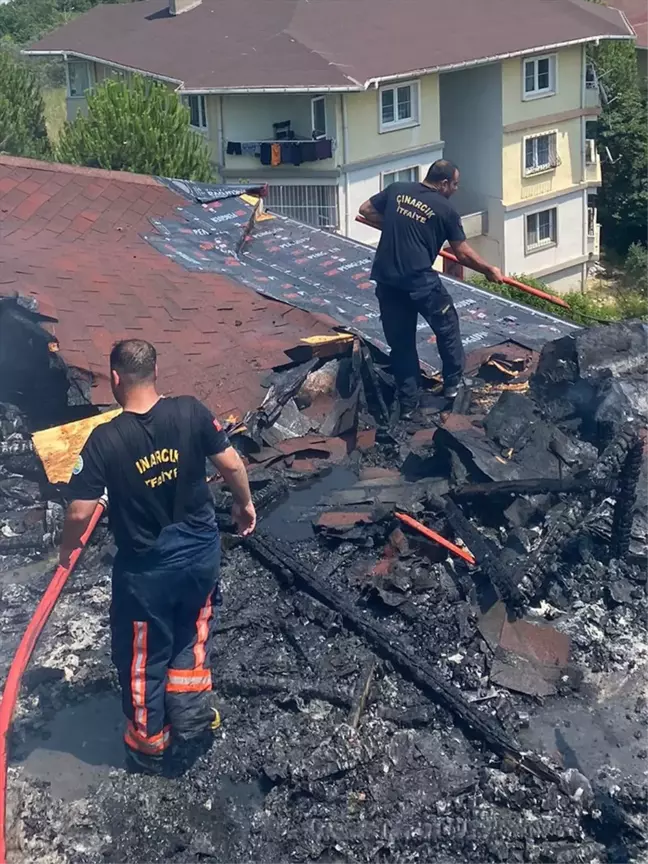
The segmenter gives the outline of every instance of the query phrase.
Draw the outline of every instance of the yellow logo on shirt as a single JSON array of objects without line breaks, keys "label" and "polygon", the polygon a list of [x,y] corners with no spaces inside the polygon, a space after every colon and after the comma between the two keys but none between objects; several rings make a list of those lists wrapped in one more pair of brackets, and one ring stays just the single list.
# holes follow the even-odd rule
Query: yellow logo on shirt
[{"label": "yellow logo on shirt", "polygon": [[397,213],[425,224],[436,213],[433,209],[418,199],[409,195],[401,194],[396,197],[397,207]]},{"label": "yellow logo on shirt", "polygon": [[[143,474],[155,467],[159,465],[177,463],[179,462],[179,454],[177,449],[164,448],[153,452],[148,456],[142,457],[134,462],[139,474]],[[154,487],[158,486],[168,481],[177,478],[178,474],[178,469],[177,465],[169,470],[164,469],[156,474],[152,477],[145,479],[146,486]]]}]

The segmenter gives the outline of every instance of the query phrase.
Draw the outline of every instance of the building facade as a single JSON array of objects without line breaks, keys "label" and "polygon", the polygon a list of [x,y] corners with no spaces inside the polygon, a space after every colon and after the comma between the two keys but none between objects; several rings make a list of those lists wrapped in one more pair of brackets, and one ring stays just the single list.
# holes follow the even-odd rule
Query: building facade
[{"label": "building facade", "polygon": [[[472,16],[485,15],[483,26],[494,25],[493,14],[505,15],[509,30],[484,58],[460,41],[443,46],[447,60],[425,69],[422,64],[430,50],[424,42],[397,58],[365,56],[362,72],[331,58],[341,45],[327,34],[326,0],[310,5],[297,0],[284,53],[301,52],[300,42],[309,42],[309,55],[293,61],[298,68],[314,62],[313,70],[294,71],[289,58],[280,72],[275,47],[259,59],[244,51],[247,64],[234,78],[222,57],[222,70],[208,71],[199,56],[170,58],[162,43],[175,33],[201,40],[215,0],[201,0],[181,15],[166,11],[160,3],[159,41],[144,58],[141,33],[152,33],[154,16],[142,16],[140,3],[99,6],[49,36],[25,53],[63,55],[68,73],[68,118],[85,109],[85,93],[109,76],[143,73],[166,83],[188,106],[191,126],[208,141],[214,165],[223,182],[268,184],[267,208],[373,245],[378,233],[354,220],[361,203],[395,180],[422,180],[430,163],[443,156],[460,165],[460,188],[454,200],[471,243],[488,260],[510,274],[532,274],[559,291],[581,290],[600,251],[595,194],[602,177],[596,142],[596,120],[600,110],[598,84],[586,61],[586,44],[601,38],[633,38],[626,21],[613,10],[591,12],[590,4],[574,0],[557,0],[545,9],[536,49],[517,45],[532,42],[522,6],[538,9],[530,0],[505,0],[499,12],[476,5]],[[401,26],[392,9],[372,6],[384,20],[366,22],[374,41],[384,39],[382,25]],[[342,0],[334,8],[352,15],[359,6]],[[250,62],[265,64],[272,59],[272,71],[250,69]],[[456,0],[456,14],[477,0]],[[306,37],[302,16],[316,16]],[[574,23],[573,4],[580,4],[583,19]],[[116,32],[124,33],[123,45],[115,40]],[[113,34],[106,42],[101,27]],[[502,50],[508,38],[511,51]]]}]

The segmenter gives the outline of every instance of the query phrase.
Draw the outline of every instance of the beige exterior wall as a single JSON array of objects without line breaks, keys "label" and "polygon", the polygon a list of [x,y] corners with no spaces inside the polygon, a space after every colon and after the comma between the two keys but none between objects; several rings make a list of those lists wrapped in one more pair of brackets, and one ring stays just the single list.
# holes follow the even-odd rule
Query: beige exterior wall
[{"label": "beige exterior wall", "polygon": [[528,120],[532,122],[541,117],[581,107],[583,72],[583,56],[584,48],[580,46],[568,47],[552,53],[556,56],[556,79],[557,85],[555,94],[523,100],[523,77],[524,61],[535,55],[519,58],[513,58],[502,62],[502,122],[504,126]]},{"label": "beige exterior wall", "polygon": [[419,82],[420,102],[419,123],[415,126],[381,133],[379,121],[379,90],[373,89],[359,93],[350,93],[345,96],[347,103],[349,152],[345,162],[352,163],[383,156],[392,156],[398,152],[435,143],[441,140],[440,134],[439,85],[438,74],[423,77]]},{"label": "beige exterior wall", "polygon": [[[583,145],[582,118],[575,119],[554,124],[549,122],[546,127],[538,126],[514,133],[504,133],[502,151],[503,180],[502,187],[502,200],[505,205],[529,200],[541,195],[556,194],[582,182]],[[557,132],[557,153],[559,160],[557,167],[528,176],[524,176],[524,141],[527,136],[545,133]]]}]

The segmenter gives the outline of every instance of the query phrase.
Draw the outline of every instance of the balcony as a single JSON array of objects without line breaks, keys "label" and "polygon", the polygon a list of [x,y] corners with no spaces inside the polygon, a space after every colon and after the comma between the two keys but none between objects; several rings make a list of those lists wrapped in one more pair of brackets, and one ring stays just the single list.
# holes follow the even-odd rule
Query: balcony
[{"label": "balcony", "polygon": [[600,256],[600,226],[597,221],[597,208],[594,206],[588,206],[587,237],[587,249],[589,254],[597,258]]},{"label": "balcony", "polygon": [[601,102],[598,81],[588,81],[586,83],[584,98],[584,108],[596,109],[600,108]]},{"label": "balcony", "polygon": [[461,216],[462,223],[467,239],[478,237],[488,233],[488,212],[484,210],[482,211],[474,212]]},{"label": "balcony", "polygon": [[589,138],[585,140],[585,179],[588,184],[595,185],[601,185],[602,179],[601,164],[600,157],[597,151],[595,139]]}]

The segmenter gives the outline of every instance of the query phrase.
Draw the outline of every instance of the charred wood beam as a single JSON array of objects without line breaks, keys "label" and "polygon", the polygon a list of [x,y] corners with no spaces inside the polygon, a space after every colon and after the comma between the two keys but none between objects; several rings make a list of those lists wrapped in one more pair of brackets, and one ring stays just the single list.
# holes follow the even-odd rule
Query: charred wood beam
[{"label": "charred wood beam", "polygon": [[615,558],[623,559],[629,552],[637,491],[642,466],[644,445],[642,439],[638,438],[629,449],[620,473],[613,516],[611,536],[611,553]]},{"label": "charred wood beam", "polygon": [[429,664],[422,661],[401,641],[379,624],[362,616],[352,604],[327,584],[320,581],[308,566],[302,564],[285,544],[260,531],[245,540],[245,544],[251,553],[269,569],[278,574],[281,582],[285,582],[287,573],[293,585],[296,581],[305,587],[317,598],[339,612],[346,626],[367,640],[376,652],[393,664],[406,677],[417,685],[428,697],[441,704],[469,734],[483,741],[491,750],[533,774],[551,782],[560,783],[560,775],[537,756],[521,752],[518,746],[490,718],[470,705],[459,690],[440,677]]},{"label": "charred wood beam", "polygon": [[372,655],[364,665],[358,677],[358,680],[352,698],[352,707],[347,722],[352,728],[357,729],[368,698],[377,664],[376,658]]},{"label": "charred wood beam", "polygon": [[379,424],[389,425],[390,416],[389,411],[384,400],[379,379],[375,369],[372,356],[367,346],[363,345],[361,350],[362,360],[361,376],[369,409]]},{"label": "charred wood beam", "polygon": [[563,479],[549,478],[532,478],[508,481],[497,481],[482,483],[468,484],[450,491],[453,498],[457,500],[464,500],[482,496],[507,495],[530,495],[552,493],[576,493],[595,488],[595,482],[589,478],[567,478]]},{"label": "charred wood beam", "polygon": [[235,677],[221,676],[213,678],[215,687],[231,695],[264,696],[272,696],[278,694],[301,697],[305,700],[317,699],[347,710],[352,706],[352,697],[341,688],[328,688],[316,683],[297,680],[291,677],[281,676],[264,677],[245,675]]},{"label": "charred wood beam", "polygon": [[488,578],[509,611],[514,612],[524,607],[526,599],[519,586],[519,581],[515,574],[507,567],[501,563],[499,550],[483,536],[479,530],[466,518],[459,508],[453,501],[449,500],[445,508],[445,514],[455,534],[461,537],[471,551],[476,560],[479,567]]},{"label": "charred wood beam", "polygon": [[606,489],[610,492],[614,490],[617,479],[622,471],[627,456],[640,438],[640,428],[638,424],[632,422],[625,425],[618,434],[607,446],[590,472],[590,478],[598,489]]}]

